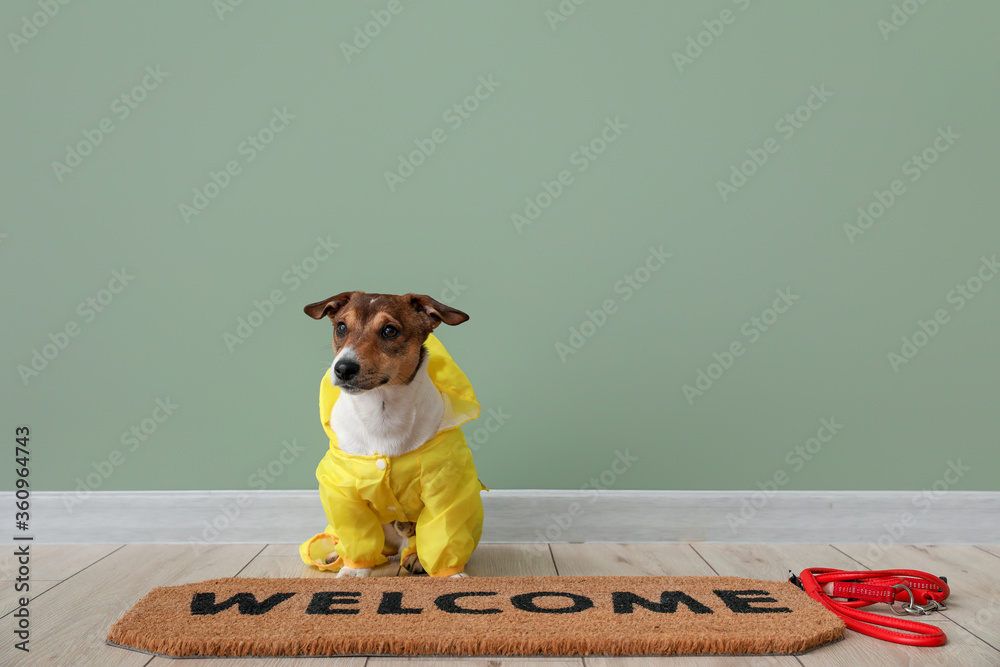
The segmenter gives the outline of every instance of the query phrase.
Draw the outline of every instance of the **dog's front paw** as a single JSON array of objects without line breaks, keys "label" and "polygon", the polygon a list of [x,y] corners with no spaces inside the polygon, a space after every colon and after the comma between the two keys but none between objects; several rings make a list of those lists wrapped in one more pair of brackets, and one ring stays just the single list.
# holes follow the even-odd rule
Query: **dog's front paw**
[{"label": "dog's front paw", "polygon": [[468,577],[470,576],[466,573],[464,572],[460,572],[449,576],[449,578],[457,578]]},{"label": "dog's front paw", "polygon": [[414,552],[407,555],[401,562],[401,566],[404,571],[409,574],[423,574],[425,571],[419,560],[417,553]]},{"label": "dog's front paw", "polygon": [[345,566],[337,573],[336,578],[354,577],[357,578],[365,578],[370,576],[372,568],[353,568]]}]

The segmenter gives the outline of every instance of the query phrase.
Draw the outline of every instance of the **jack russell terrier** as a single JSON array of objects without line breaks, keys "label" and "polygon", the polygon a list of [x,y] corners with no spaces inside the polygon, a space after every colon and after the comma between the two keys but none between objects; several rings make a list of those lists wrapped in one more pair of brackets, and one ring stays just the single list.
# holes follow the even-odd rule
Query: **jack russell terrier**
[{"label": "jack russell terrier", "polygon": [[333,324],[334,361],[320,384],[320,417],[331,444],[317,470],[321,499],[329,524],[326,530],[300,545],[303,562],[325,570],[338,571],[337,577],[368,577],[374,567],[399,552],[403,570],[408,573],[426,572],[432,576],[466,576],[464,566],[481,538],[483,518],[480,490],[489,490],[479,481],[470,450],[458,425],[478,417],[480,408],[470,383],[432,332],[442,322],[454,327],[470,317],[423,294],[386,295],[351,291],[305,306],[304,313],[317,320],[327,316]]}]

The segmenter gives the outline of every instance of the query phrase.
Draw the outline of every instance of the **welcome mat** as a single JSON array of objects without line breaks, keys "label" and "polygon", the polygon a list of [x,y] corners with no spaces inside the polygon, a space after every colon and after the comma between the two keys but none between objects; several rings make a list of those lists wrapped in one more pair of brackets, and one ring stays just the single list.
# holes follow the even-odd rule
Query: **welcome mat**
[{"label": "welcome mat", "polygon": [[557,577],[467,578],[268,579],[256,578],[224,578],[179,586],[155,588],[113,625],[107,638],[109,644],[165,656],[506,655],[795,654],[842,637],[845,629],[842,621],[791,583],[728,577]]}]

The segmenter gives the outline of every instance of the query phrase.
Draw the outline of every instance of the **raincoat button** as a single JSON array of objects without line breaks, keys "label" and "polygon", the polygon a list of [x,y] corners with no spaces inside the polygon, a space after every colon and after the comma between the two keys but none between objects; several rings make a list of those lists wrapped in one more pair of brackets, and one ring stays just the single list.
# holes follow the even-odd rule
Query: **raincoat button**
[{"label": "raincoat button", "polygon": [[376,467],[380,470],[385,470],[387,465],[385,461],[386,460],[381,459],[376,460]]}]

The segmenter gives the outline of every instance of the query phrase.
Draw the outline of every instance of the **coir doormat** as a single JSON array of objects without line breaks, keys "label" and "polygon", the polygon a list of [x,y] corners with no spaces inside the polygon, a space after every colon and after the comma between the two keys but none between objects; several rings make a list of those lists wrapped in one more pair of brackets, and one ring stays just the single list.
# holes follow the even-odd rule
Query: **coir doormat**
[{"label": "coir doormat", "polygon": [[559,577],[474,578],[262,579],[227,578],[152,590],[112,626],[107,640],[110,644],[165,656],[490,655],[657,655],[680,654],[795,654],[842,637],[845,627],[839,619],[790,583],[727,577]]}]

